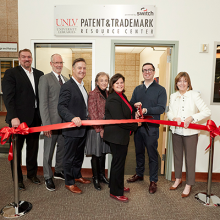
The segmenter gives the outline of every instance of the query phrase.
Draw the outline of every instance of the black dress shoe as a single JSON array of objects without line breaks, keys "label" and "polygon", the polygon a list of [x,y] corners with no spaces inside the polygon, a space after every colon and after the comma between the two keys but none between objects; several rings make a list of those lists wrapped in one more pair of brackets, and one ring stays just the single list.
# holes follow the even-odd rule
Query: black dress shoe
[{"label": "black dress shoe", "polygon": [[104,183],[107,184],[109,184],[109,180],[104,176],[106,175],[101,174],[99,180]]},{"label": "black dress shoe", "polygon": [[93,177],[93,182],[95,189],[100,190],[101,190],[101,188],[98,178]]},{"label": "black dress shoe", "polygon": [[23,182],[18,182],[18,186],[19,190],[24,191],[25,189],[25,184],[24,186]]},{"label": "black dress shoe", "polygon": [[127,180],[128,183],[135,182],[139,180],[139,181],[143,181],[143,177],[141,177],[136,174],[134,175],[128,179]]},{"label": "black dress shoe", "polygon": [[57,179],[65,180],[64,173],[62,172],[58,173],[54,172],[54,178]]},{"label": "black dress shoe", "polygon": [[32,181],[30,182],[32,182],[39,185],[41,184],[40,180],[35,176],[31,177],[26,177]]},{"label": "black dress shoe", "polygon": [[53,181],[51,177],[50,179],[45,180],[45,183],[47,190],[52,191],[56,190],[55,189],[55,186]]}]

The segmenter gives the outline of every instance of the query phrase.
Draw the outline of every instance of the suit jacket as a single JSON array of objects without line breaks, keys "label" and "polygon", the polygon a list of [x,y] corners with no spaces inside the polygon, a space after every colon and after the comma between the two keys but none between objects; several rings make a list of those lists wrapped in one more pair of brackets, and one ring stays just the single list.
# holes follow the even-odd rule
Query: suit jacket
[{"label": "suit jacket", "polygon": [[[62,119],[62,122],[71,122],[71,120],[75,117],[80,117],[82,121],[87,119],[87,107],[82,94],[78,86],[72,78],[71,79],[61,86],[61,87],[58,104],[58,112]],[[73,137],[82,137],[84,136],[86,132],[86,128],[85,126],[81,126],[81,127],[70,128],[62,130],[62,134],[66,136]]]},{"label": "suit jacket", "polygon": [[[57,109],[59,97],[61,86],[58,80],[54,74],[55,73],[51,72],[41,77],[39,81],[39,87],[38,85],[39,91],[39,102],[40,112],[42,123],[43,125],[47,125],[61,123],[62,120],[59,114]],[[68,79],[62,75],[62,76],[67,83]]]},{"label": "suit jacket", "polygon": [[[196,123],[201,120],[211,115],[211,112],[202,99],[200,93],[196,92],[197,91],[189,90],[191,91],[187,91],[184,95],[184,103],[185,104],[181,105],[181,95],[178,91],[172,94],[171,95],[170,97],[169,110],[167,114],[169,120],[173,120],[173,118],[178,117],[178,113],[181,107],[183,119],[185,119],[190,116],[192,116],[194,120],[193,123]],[[188,129],[184,129],[183,127],[183,135],[189,135],[198,134],[200,130]],[[175,130],[175,126],[171,126],[171,128],[173,134]]]},{"label": "suit jacket", "polygon": [[[130,131],[134,131],[137,129],[138,125],[137,123],[131,123],[129,124],[105,125],[104,129],[104,135],[103,139],[111,143],[119,144],[123,145],[127,145],[129,142]],[[131,113],[130,109],[117,93],[113,92],[108,97],[106,101],[105,112],[105,118],[108,119],[131,119]],[[130,105],[133,107],[132,117],[135,118],[135,110],[134,106]],[[127,98],[123,93],[123,95],[128,102]]]},{"label": "suit jacket", "polygon": [[[32,122],[34,117],[35,109],[35,100],[37,100],[37,109],[39,107],[38,87],[39,79],[44,73],[32,67],[34,76],[35,86],[35,94],[33,88],[29,79],[25,72],[21,66],[17,66],[17,67],[6,70],[2,83],[3,99],[7,110],[6,123],[11,124],[11,120],[14,118],[19,118],[20,122],[26,122],[29,127]],[[40,113],[39,116],[40,118]]]},{"label": "suit jacket", "polygon": [[[106,99],[101,93],[98,87],[96,85],[96,88],[92,91],[90,91],[88,99],[88,107],[89,119],[94,120],[100,120],[105,119],[105,109]],[[97,126],[92,126],[95,130],[98,133],[102,131],[104,129],[102,125],[95,125]],[[106,89],[106,97],[108,97],[108,92]]]}]

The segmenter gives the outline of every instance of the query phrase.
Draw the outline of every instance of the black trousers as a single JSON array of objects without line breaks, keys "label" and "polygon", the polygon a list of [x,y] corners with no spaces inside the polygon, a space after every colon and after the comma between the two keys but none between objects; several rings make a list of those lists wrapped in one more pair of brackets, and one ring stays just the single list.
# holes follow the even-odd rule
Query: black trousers
[{"label": "black trousers", "polygon": [[123,196],[124,192],[124,176],[125,162],[127,154],[128,149],[128,145],[122,145],[111,143],[110,142],[110,147],[112,154],[112,158],[110,174],[109,186],[110,188],[110,194],[112,194],[116,196]]},{"label": "black trousers", "polygon": [[157,182],[158,180],[158,153],[157,148],[158,148],[159,128],[157,127],[150,127],[150,129],[147,134],[145,127],[144,129],[144,126],[140,126],[137,130],[134,135],[135,148],[136,152],[136,164],[137,162],[136,170],[136,174],[139,176],[143,177],[145,168],[145,148],[146,146],[149,158],[150,182],[151,181]]},{"label": "black trousers", "polygon": [[[37,175],[38,165],[37,166],[37,161],[39,142],[39,132],[35,133],[31,133],[27,135],[18,135],[17,142],[17,167],[18,177],[18,181],[21,182],[23,181],[23,177],[21,167],[21,162],[22,150],[24,143],[25,139],[26,141],[26,159],[27,177],[29,177],[30,178]],[[41,121],[39,115],[39,110],[37,109],[36,108],[33,121],[29,127],[34,127],[39,126],[41,125]],[[12,172],[13,174],[13,159],[11,162],[11,166]]]},{"label": "black trousers", "polygon": [[64,136],[65,143],[64,146],[64,159],[63,163],[65,180],[65,185],[74,185],[75,183],[75,179],[81,178],[82,177],[81,173],[81,169],[84,158],[84,151],[86,139],[86,133],[84,137],[74,137]]}]

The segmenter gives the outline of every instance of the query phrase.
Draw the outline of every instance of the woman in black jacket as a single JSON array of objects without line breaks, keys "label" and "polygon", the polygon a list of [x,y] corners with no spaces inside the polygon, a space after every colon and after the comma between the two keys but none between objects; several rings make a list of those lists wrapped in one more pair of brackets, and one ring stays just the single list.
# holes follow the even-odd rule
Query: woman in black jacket
[{"label": "woman in black jacket", "polygon": [[[124,187],[124,170],[129,141],[129,137],[131,133],[131,131],[135,131],[138,127],[138,123],[131,123],[129,124],[124,124],[106,125],[104,129],[104,135],[103,139],[110,143],[110,147],[112,154],[112,159],[109,184],[110,190],[110,197],[123,202],[128,202],[128,198],[123,195],[125,191],[129,192],[131,189]],[[106,119],[128,119],[135,118],[135,108],[129,102],[124,94],[124,83],[125,79],[123,75],[117,73],[110,79],[109,90],[109,95],[106,102],[105,109],[105,115]]]}]

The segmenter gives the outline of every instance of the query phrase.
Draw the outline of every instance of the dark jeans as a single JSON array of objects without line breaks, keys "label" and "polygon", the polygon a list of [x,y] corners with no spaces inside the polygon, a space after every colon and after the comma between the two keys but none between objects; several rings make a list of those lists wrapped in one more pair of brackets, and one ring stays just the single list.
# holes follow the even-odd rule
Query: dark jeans
[{"label": "dark jeans", "polygon": [[150,129],[147,134],[145,127],[141,126],[137,130],[134,135],[135,148],[136,152],[136,164],[137,162],[136,170],[136,174],[141,177],[143,177],[145,168],[145,148],[146,146],[149,158],[150,182],[151,181],[157,182],[158,180],[158,150],[157,152],[159,133],[159,128],[157,127],[150,127]]}]

